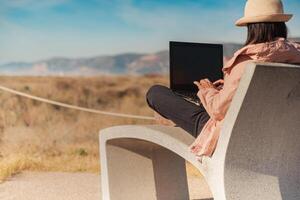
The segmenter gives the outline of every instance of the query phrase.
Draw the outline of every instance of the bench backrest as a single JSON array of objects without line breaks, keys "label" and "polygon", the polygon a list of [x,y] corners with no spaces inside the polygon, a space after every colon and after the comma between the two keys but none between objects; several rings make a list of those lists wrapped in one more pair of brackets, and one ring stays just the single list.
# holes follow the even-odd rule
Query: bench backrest
[{"label": "bench backrest", "polygon": [[[264,187],[272,188],[273,193],[280,192],[283,197],[292,190],[298,194],[296,190],[300,191],[299,184],[300,170],[300,66],[269,63],[253,63],[248,65],[240,83],[239,87],[228,112],[225,119],[216,153],[216,157],[223,159],[225,167],[225,181],[233,181],[232,179],[238,176],[240,180],[244,178],[263,177],[256,174],[263,175],[270,178],[261,179],[261,184],[254,186],[250,191],[247,185],[244,189],[250,192],[255,192],[255,188],[260,189]],[[236,187],[233,182],[228,190],[232,190]],[[247,172],[243,178],[244,171],[253,171],[252,176]],[[295,188],[287,188],[287,186],[291,187],[293,181]],[[279,188],[275,183],[279,183]]]}]

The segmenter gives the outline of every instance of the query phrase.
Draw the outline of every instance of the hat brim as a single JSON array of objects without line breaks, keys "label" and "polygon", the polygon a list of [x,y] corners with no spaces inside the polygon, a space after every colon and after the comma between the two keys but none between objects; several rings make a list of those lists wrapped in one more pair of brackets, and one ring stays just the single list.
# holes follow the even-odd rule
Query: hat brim
[{"label": "hat brim", "polygon": [[236,21],[235,25],[238,26],[245,26],[250,23],[268,22],[285,22],[289,21],[292,17],[294,15],[290,14],[272,14],[270,15],[253,16],[251,17],[244,17]]}]

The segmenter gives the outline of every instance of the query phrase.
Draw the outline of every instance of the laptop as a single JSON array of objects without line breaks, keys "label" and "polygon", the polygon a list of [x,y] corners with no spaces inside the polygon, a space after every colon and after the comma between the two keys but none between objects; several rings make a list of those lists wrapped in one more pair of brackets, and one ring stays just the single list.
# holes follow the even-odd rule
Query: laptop
[{"label": "laptop", "polygon": [[201,100],[197,97],[198,87],[192,82],[207,78],[212,82],[223,78],[223,74],[222,70],[223,64],[223,45],[219,44],[195,43],[170,41],[169,45],[170,53],[170,86],[171,90],[188,101],[199,105]]}]

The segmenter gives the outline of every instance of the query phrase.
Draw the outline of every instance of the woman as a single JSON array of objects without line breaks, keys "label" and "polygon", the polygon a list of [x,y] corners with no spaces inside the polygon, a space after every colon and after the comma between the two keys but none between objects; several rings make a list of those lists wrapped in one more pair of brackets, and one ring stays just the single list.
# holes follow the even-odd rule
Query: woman
[{"label": "woman", "polygon": [[173,93],[169,88],[158,85],[152,86],[147,93],[147,101],[150,107],[156,111],[156,115],[159,123],[179,126],[197,138],[190,147],[191,152],[200,158],[202,156],[212,156],[219,137],[221,125],[235,93],[244,70],[247,63],[253,61],[286,63],[293,64],[300,64],[300,44],[294,43],[287,40],[287,28],[285,23],[291,19],[292,15],[284,14],[282,2],[279,0],[248,0],[245,9],[245,16],[236,22],[236,26],[247,26],[248,30],[248,36],[244,47],[236,52],[231,60],[226,63],[223,68],[224,80],[220,80],[212,84],[209,79],[200,80],[199,82],[194,82],[199,88],[198,96],[201,101],[200,106],[187,102]]}]

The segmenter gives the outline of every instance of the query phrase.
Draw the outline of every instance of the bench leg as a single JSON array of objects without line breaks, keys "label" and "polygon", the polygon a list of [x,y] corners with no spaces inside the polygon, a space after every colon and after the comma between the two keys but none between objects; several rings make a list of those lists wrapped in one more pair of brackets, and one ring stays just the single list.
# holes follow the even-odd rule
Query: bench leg
[{"label": "bench leg", "polygon": [[134,144],[136,147],[126,147],[126,144],[118,145],[116,141],[112,144],[100,145],[101,163],[102,195],[103,200],[185,200],[189,199],[187,179],[186,173],[185,160],[167,149],[159,148],[139,148],[145,144],[145,140],[142,144],[135,140],[128,140],[130,144]]},{"label": "bench leg", "polygon": [[187,180],[185,160],[180,157],[172,152],[166,149],[161,148],[153,152],[153,157],[152,157],[156,187],[157,197],[158,200],[177,200],[189,199],[188,186]]}]

